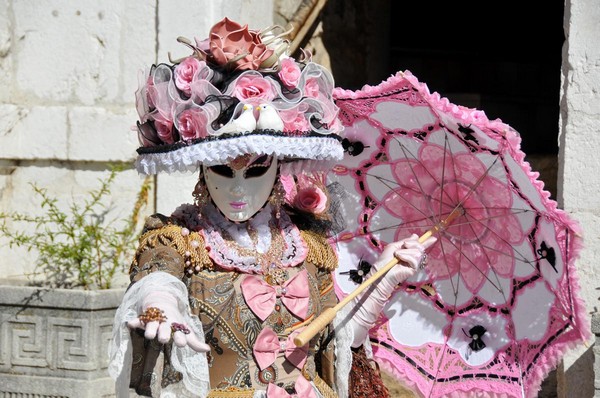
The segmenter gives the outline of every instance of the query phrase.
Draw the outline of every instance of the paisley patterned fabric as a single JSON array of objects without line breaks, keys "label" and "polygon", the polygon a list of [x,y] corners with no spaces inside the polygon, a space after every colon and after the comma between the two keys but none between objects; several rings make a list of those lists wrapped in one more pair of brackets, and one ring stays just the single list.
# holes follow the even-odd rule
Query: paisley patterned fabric
[{"label": "paisley patterned fabric", "polygon": [[[334,348],[332,330],[327,329],[311,340],[306,348],[307,356],[300,369],[286,357],[286,349],[276,351],[271,364],[261,369],[253,353],[255,342],[263,330],[270,329],[284,345],[291,334],[337,303],[330,267],[336,262],[336,254],[323,237],[297,229],[286,216],[270,217],[271,212],[268,207],[257,217],[262,225],[271,225],[258,236],[249,237],[248,242],[263,242],[263,253],[268,253],[271,246],[282,244],[281,253],[288,253],[281,263],[273,262],[260,268],[254,266],[259,262],[246,258],[246,263],[251,265],[243,272],[238,268],[234,270],[220,263],[247,250],[242,243],[233,244],[228,240],[237,235],[236,242],[245,242],[240,236],[249,231],[232,231],[241,226],[225,223],[214,214],[198,216],[188,207],[186,217],[165,217],[157,215],[150,218],[130,270],[131,278],[134,283],[154,272],[165,272],[181,280],[187,288],[191,310],[201,321],[207,343],[212,347],[207,355],[210,378],[211,396],[220,391],[266,391],[271,383],[293,395],[299,377],[304,378],[314,386],[324,379],[330,387],[335,384],[333,378]],[[159,390],[181,381],[181,375],[170,366],[169,345],[163,346],[144,340],[143,334],[132,332],[134,355],[131,374],[131,385],[140,394],[159,396]],[[307,281],[308,296],[306,315],[302,318],[295,315],[282,300],[290,300],[283,295],[275,294],[272,310],[264,320],[255,314],[244,298],[243,283],[246,278],[260,278],[261,282],[279,289],[299,275]],[[275,237],[283,230],[287,231],[283,240]],[[219,247],[210,247],[213,242],[219,242]],[[231,250],[222,251],[223,243]],[[187,222],[191,217],[197,221],[201,222]]]}]

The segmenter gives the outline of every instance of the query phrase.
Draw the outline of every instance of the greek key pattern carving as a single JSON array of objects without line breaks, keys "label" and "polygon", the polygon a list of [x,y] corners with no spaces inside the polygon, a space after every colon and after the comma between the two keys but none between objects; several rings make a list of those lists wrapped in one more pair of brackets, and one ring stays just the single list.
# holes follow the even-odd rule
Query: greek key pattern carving
[{"label": "greek key pattern carving", "polygon": [[22,315],[17,318],[8,316],[3,316],[2,327],[1,329],[3,345],[2,343],[3,358],[7,365],[33,367],[39,367],[43,368],[49,366],[45,354],[45,338],[43,320],[41,317]]},{"label": "greek key pattern carving", "polygon": [[48,343],[52,345],[53,368],[66,369],[92,370],[96,367],[90,355],[90,340],[96,336],[90,336],[90,320],[83,319],[49,318],[48,321]]},{"label": "greek key pattern carving", "polygon": [[111,335],[112,319],[100,316],[81,318],[54,316],[49,317],[37,315],[12,315],[6,314],[0,314],[0,369],[9,369],[13,367],[24,367],[47,368],[50,372],[55,369],[85,371],[90,371],[100,368],[107,368],[108,360],[106,352]]}]

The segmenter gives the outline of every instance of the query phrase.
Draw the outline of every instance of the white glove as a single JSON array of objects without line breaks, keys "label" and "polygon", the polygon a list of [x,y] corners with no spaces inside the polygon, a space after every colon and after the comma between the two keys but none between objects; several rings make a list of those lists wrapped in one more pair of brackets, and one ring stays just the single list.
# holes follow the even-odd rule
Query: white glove
[{"label": "white glove", "polygon": [[[156,337],[159,342],[163,344],[167,343],[172,339],[176,346],[183,347],[187,345],[196,352],[206,352],[210,351],[210,347],[201,341],[185,322],[184,317],[179,310],[177,300],[174,296],[165,292],[155,291],[150,293],[143,299],[141,307],[142,311],[142,318],[136,318],[127,322],[129,328],[134,329],[145,329],[144,335],[146,339],[152,340]],[[153,308],[162,311],[162,319],[151,320],[146,323],[142,320],[144,315],[148,310],[153,311]],[[156,316],[153,318],[161,318]]]},{"label": "white glove", "polygon": [[360,296],[355,301],[355,312],[350,322],[354,330],[354,339],[352,347],[358,347],[365,342],[368,332],[376,321],[381,311],[398,284],[404,281],[415,274],[423,258],[425,250],[438,240],[434,237],[430,237],[420,244],[418,235],[414,234],[408,238],[388,244],[374,264],[368,276],[373,274],[386,265],[395,257],[399,260],[398,264],[393,267],[382,277],[372,285]]}]

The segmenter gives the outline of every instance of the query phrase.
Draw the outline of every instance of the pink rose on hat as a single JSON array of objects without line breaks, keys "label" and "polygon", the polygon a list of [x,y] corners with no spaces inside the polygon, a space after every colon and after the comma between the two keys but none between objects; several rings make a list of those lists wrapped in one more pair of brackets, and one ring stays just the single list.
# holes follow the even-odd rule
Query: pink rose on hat
[{"label": "pink rose on hat", "polygon": [[289,58],[285,58],[280,61],[281,68],[278,75],[284,85],[288,88],[295,88],[298,84],[301,74],[301,70],[293,59]]},{"label": "pink rose on hat", "polygon": [[207,128],[207,119],[206,114],[199,109],[195,108],[189,108],[182,111],[177,117],[177,127],[183,140],[191,140],[197,138],[203,138],[208,135]]},{"label": "pink rose on hat", "polygon": [[319,95],[319,85],[316,79],[315,78],[311,78],[306,81],[304,88],[304,94],[306,97],[317,98]]},{"label": "pink rose on hat", "polygon": [[283,131],[287,132],[300,131],[310,131],[310,125],[305,115],[306,107],[299,106],[299,107],[294,108],[286,110],[280,110],[279,115],[284,123],[284,127]]},{"label": "pink rose on hat", "polygon": [[271,84],[269,81],[261,76],[255,75],[245,75],[237,79],[233,93],[239,100],[245,103],[249,103],[256,106],[262,103],[267,103],[272,101],[275,97],[275,93]]},{"label": "pink rose on hat", "polygon": [[192,82],[196,73],[200,68],[204,62],[197,59],[193,57],[187,57],[180,63],[175,67],[174,72],[175,83],[178,89],[185,93],[189,97],[191,94],[191,90],[190,85]]},{"label": "pink rose on hat", "polygon": [[154,120],[154,126],[157,132],[158,137],[166,144],[173,144],[174,142],[172,131],[173,121],[169,118],[159,112],[155,112],[152,116]]}]

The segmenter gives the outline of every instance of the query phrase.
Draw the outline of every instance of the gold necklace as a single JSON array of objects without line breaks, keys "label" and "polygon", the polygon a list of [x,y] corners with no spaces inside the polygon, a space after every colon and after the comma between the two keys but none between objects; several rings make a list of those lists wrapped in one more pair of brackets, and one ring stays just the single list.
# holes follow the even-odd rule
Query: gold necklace
[{"label": "gold necklace", "polygon": [[256,248],[258,241],[258,234],[256,230],[249,225],[248,232],[252,242],[253,248],[248,248],[238,244],[226,230],[222,231],[224,243],[233,248],[242,256],[255,258],[255,263],[259,265],[264,274],[270,274],[276,272],[275,270],[279,269],[281,265],[281,260],[283,255],[285,243],[279,229],[274,226],[272,222],[269,222],[269,226],[271,237],[269,248],[266,253],[259,253]]}]

